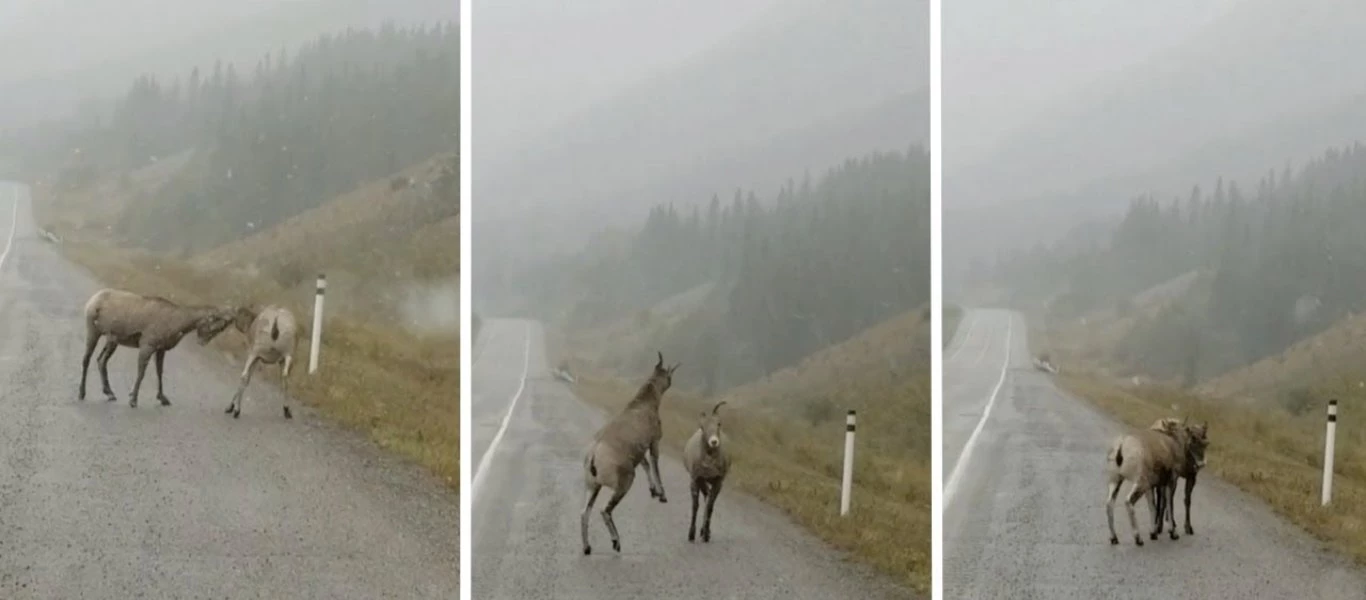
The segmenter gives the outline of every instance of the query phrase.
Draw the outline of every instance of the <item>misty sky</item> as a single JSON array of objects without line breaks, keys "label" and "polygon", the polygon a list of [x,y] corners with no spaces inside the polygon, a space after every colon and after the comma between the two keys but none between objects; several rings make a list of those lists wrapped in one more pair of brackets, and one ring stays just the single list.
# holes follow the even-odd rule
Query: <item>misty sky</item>
[{"label": "misty sky", "polygon": [[976,160],[1023,124],[1048,116],[1048,112],[1091,81],[1149,57],[1190,37],[1239,0],[1152,0],[1138,3],[1127,0],[965,0],[943,3],[942,58],[945,173]]},{"label": "misty sky", "polygon": [[629,0],[584,0],[568,3],[557,0],[474,0],[472,6],[475,22],[472,43],[472,83],[476,90],[474,110],[479,160],[485,164],[502,161],[504,152],[569,116],[621,91],[650,72],[683,61],[743,26],[778,0],[676,0],[642,3]]},{"label": "misty sky", "polygon": [[241,0],[230,2],[198,0],[78,0],[6,0],[0,3],[0,83],[36,75],[46,70],[71,68],[113,57],[119,57],[155,48],[159,45],[186,39],[229,21],[260,13],[291,0]]},{"label": "misty sky", "polygon": [[0,0],[0,127],[32,123],[36,118],[66,116],[80,100],[121,94],[135,76],[148,72],[164,77],[186,74],[193,66],[206,66],[217,60],[249,65],[267,53],[309,41],[322,34],[339,32],[349,26],[374,28],[387,19],[401,25],[458,20],[458,3],[447,0],[267,0]]}]

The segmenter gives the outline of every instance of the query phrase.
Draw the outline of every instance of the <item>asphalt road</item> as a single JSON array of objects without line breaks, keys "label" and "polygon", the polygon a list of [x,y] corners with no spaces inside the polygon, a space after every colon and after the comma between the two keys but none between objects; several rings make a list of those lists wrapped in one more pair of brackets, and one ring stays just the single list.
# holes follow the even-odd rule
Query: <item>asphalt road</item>
[{"label": "asphalt road", "polygon": [[[782,598],[786,600],[844,598],[908,598],[911,593],[862,568],[856,567],[774,510],[727,487],[714,509],[712,543],[691,544],[686,540],[690,503],[685,476],[679,462],[665,456],[660,469],[669,501],[665,505],[651,499],[642,476],[614,513],[622,539],[622,553],[613,552],[599,513],[608,495],[601,495],[589,528],[594,555],[582,556],[579,527],[583,498],[581,459],[595,433],[607,415],[577,399],[564,384],[549,377],[540,325],[518,320],[488,320],[475,344],[471,440],[474,454],[472,586],[475,599],[528,598]],[[736,458],[736,469],[746,468],[743,456]]]},{"label": "asphalt road", "polygon": [[76,400],[84,338],[82,306],[99,285],[84,271],[66,262],[33,226],[26,191],[9,185],[0,183],[0,254],[0,434],[0,598],[458,598],[458,497],[434,477],[387,456],[362,437],[339,430],[296,402],[293,421],[282,419],[278,394],[263,378],[253,383],[239,421],[222,414],[235,388],[236,370],[189,337],[166,357],[168,408],[155,401],[155,367],[149,365],[139,408],[126,404],[135,369],[135,351],[122,348],[109,364],[110,378],[120,402],[103,401],[94,363],[86,402]]},{"label": "asphalt road", "polygon": [[[973,310],[964,318],[944,359],[944,556],[945,598],[1078,599],[1112,598],[1287,599],[1366,599],[1366,578],[1346,560],[1331,553],[1300,530],[1279,520],[1266,505],[1209,475],[1201,478],[1193,499],[1195,535],[1172,541],[1165,537],[1136,548],[1121,504],[1116,506],[1116,525],[1122,544],[1111,547],[1104,511],[1106,488],[1104,464],[1109,442],[1124,429],[1088,405],[1055,389],[1048,375],[1032,370],[1023,319],[1013,312]],[[1210,461],[1218,461],[1219,424],[1212,423]],[[1141,528],[1147,517],[1146,501],[1137,509]]]}]

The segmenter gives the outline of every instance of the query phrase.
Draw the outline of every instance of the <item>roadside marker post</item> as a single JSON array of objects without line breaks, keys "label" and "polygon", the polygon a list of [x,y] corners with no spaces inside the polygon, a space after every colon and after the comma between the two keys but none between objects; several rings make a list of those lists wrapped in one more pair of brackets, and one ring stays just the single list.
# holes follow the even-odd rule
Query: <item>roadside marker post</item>
[{"label": "roadside marker post", "polygon": [[856,425],[856,410],[848,410],[846,421],[846,428],[841,499],[840,515],[845,516],[849,512],[852,480],[854,444]]},{"label": "roadside marker post", "polygon": [[326,286],[325,274],[321,274],[317,277],[315,300],[313,312],[313,319],[309,363],[309,374],[313,374],[317,371],[319,359],[322,326],[323,320],[324,297]]},{"label": "roadside marker post", "polygon": [[1338,409],[1337,399],[1330,399],[1328,405],[1325,446],[1321,506],[1327,506],[1330,502],[1331,498],[1335,442],[1335,433]]}]

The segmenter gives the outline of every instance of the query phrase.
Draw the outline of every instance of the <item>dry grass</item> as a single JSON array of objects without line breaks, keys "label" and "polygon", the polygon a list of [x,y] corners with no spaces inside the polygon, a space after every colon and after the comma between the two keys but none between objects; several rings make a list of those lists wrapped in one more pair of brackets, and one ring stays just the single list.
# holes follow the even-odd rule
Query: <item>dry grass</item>
[{"label": "dry grass", "polygon": [[[438,474],[451,488],[459,490],[459,343],[454,337],[423,339],[414,338],[393,327],[375,327],[341,316],[326,317],[318,377],[306,375],[306,361],[291,378],[290,394],[331,418],[364,432],[380,446],[422,464]],[[217,303],[241,301],[266,301],[285,304],[299,316],[305,329],[311,324],[311,298],[284,302],[285,292],[272,283],[259,279],[202,270],[185,263],[99,245],[68,241],[61,246],[65,256],[93,272],[105,284],[190,303]],[[243,336],[231,333],[217,338],[213,345],[230,353],[234,361],[240,361],[245,346]],[[301,332],[300,357],[309,355],[309,337]],[[266,369],[263,376],[276,380],[274,369]]]},{"label": "dry grass", "polygon": [[459,237],[458,206],[441,206],[425,198],[425,187],[436,182],[453,159],[454,155],[441,155],[397,173],[394,177],[408,178],[417,182],[411,187],[394,189],[389,178],[372,181],[254,235],[219,246],[194,258],[194,264],[211,268],[245,265],[254,265],[270,273],[310,277],[314,271],[328,265],[336,267],[339,257],[346,257],[346,268],[367,277],[400,280],[415,277],[449,276],[458,272]]},{"label": "dry grass", "polygon": [[[919,309],[811,357],[799,365],[723,395],[730,410],[723,410],[737,460],[731,478],[740,489],[782,510],[824,540],[925,594],[929,591],[931,559],[930,393],[926,357],[929,350],[928,324],[920,319]],[[666,444],[675,455],[696,427],[697,413],[712,406],[719,398],[703,398],[675,386],[662,406]],[[570,361],[582,376],[575,389],[579,396],[612,412],[619,411],[640,383],[589,371],[581,361]],[[858,409],[860,419],[851,516],[842,518],[838,513],[842,461],[843,417],[846,408]]]}]

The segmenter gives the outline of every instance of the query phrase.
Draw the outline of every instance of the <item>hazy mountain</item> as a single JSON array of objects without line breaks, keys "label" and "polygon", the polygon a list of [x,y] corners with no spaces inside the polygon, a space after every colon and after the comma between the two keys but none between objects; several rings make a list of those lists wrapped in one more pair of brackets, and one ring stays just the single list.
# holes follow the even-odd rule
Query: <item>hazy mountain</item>
[{"label": "hazy mountain", "polygon": [[784,179],[807,169],[821,169],[848,156],[879,150],[904,150],[911,142],[928,142],[928,2],[895,0],[802,0],[777,4],[718,43],[684,61],[651,74],[625,90],[573,116],[498,164],[485,164],[478,154],[480,136],[476,127],[475,245],[499,250],[481,254],[508,262],[510,252],[541,255],[584,240],[605,225],[630,223],[642,217],[650,206],[662,201],[705,202],[716,192],[728,197],[738,185],[748,189],[776,188]]},{"label": "hazy mountain", "polygon": [[1246,179],[1288,162],[1306,160],[1329,146],[1366,136],[1366,124],[1355,100],[1366,88],[1366,66],[1352,59],[1366,50],[1366,5],[1344,0],[1313,0],[1291,3],[1272,0],[1244,0],[1186,41],[1141,63],[1104,77],[1003,143],[985,159],[945,176],[945,219],[953,234],[946,236],[946,258],[960,265],[973,253],[987,253],[1007,246],[1045,241],[1088,217],[1122,210],[1129,198],[1138,193],[1184,194],[1215,172]]}]

